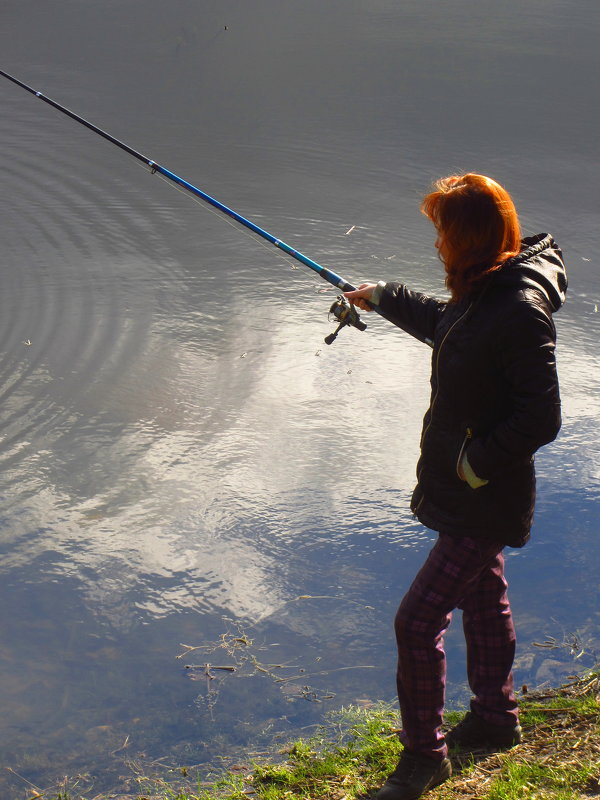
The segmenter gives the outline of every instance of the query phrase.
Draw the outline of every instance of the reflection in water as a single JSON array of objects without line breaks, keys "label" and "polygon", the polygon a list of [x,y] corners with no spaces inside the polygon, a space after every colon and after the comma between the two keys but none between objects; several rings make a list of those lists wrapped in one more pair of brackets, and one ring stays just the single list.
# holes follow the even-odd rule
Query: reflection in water
[{"label": "reflection in water", "polygon": [[[398,600],[434,538],[408,515],[421,420],[427,404],[430,352],[380,319],[367,318],[368,332],[344,331],[331,349],[323,343],[334,290],[277,251],[178,194],[126,156],[6,82],[2,87],[2,292],[0,296],[1,572],[0,698],[6,711],[0,723],[3,763],[43,786],[60,773],[94,770],[101,787],[115,785],[130,758],[197,764],[239,747],[267,746],[345,703],[393,697],[392,617]],[[259,11],[240,4],[178,1],[150,4],[155,25],[141,29],[129,4],[54,4],[29,15],[27,2],[7,9],[1,34],[5,68],[164,164],[349,280],[400,278],[419,290],[444,292],[431,229],[418,212],[419,198],[436,175],[471,168],[491,173],[514,191],[528,234],[549,228],[565,250],[571,284],[568,303],[557,319],[565,420],[561,437],[539,455],[540,496],[532,544],[508,557],[508,571],[520,638],[517,681],[532,684],[555,680],[598,659],[598,356],[600,284],[592,257],[599,247],[594,217],[597,163],[589,158],[596,113],[583,90],[598,58],[591,21],[599,12],[587,2],[488,6],[473,14],[472,4],[371,2],[367,11],[310,2],[290,7],[262,0]],[[228,635],[249,641],[237,673],[217,675],[210,689],[177,657],[184,642],[205,659]],[[451,701],[465,701],[459,624],[448,633]],[[306,677],[277,683],[268,665]],[[17,792],[24,786],[7,773],[0,780]],[[556,92],[564,98],[560,118],[553,109]],[[23,62],[24,43],[36,63]],[[556,647],[537,648],[549,636]]]}]

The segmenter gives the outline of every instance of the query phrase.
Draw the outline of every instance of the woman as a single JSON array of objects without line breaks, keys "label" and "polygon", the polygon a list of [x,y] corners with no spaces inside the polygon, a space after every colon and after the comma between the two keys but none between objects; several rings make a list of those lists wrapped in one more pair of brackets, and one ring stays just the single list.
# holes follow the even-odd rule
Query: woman
[{"label": "woman", "polygon": [[[414,800],[452,774],[447,747],[507,749],[522,740],[512,676],[515,635],[504,574],[503,547],[522,547],[530,536],[535,496],[534,452],[555,438],[560,428],[560,401],[554,354],[556,334],[551,315],[564,303],[567,281],[560,250],[547,233],[521,241],[518,218],[510,194],[490,178],[473,173],[440,179],[421,206],[437,230],[436,248],[445,268],[450,298],[446,303],[413,291],[398,283],[363,284],[345,297],[366,312],[376,305],[400,326],[432,346],[431,402],[424,419],[416,485],[410,506],[422,524],[438,532],[438,540],[401,603],[395,621],[398,656],[397,687],[403,727],[400,738],[405,746],[398,766],[377,794],[377,800]],[[467,648],[467,672],[474,698],[465,720],[447,735],[441,731],[446,670],[443,637],[455,608],[461,608]]]}]

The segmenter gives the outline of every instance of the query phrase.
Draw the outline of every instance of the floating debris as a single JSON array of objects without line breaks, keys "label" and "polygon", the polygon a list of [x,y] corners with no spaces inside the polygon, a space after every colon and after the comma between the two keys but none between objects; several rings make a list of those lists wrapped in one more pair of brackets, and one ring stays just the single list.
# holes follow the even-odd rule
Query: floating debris
[{"label": "floating debris", "polygon": [[287,602],[294,602],[300,600],[343,600],[344,603],[348,603],[356,605],[368,610],[376,610],[373,606],[364,604],[360,602],[345,598],[339,595],[315,595],[303,594],[305,595],[300,595]]},{"label": "floating debris", "polygon": [[180,643],[180,646],[186,648],[185,652],[180,654],[175,658],[180,659],[185,655],[187,655],[191,652],[195,650],[202,649],[203,647],[202,645],[198,646],[191,646],[186,644]]},{"label": "floating debris", "polygon": [[127,748],[129,741],[130,737],[129,733],[125,739],[124,743],[119,747],[111,752],[110,754],[114,756],[117,752],[118,753]]},{"label": "floating debris", "polygon": [[556,638],[552,636],[548,638],[543,642],[532,641],[533,646],[541,648],[558,649],[562,646],[559,644]]},{"label": "floating debris", "polygon": [[346,231],[345,235],[348,235],[354,231],[356,227],[354,224],[350,229]]},{"label": "floating debris", "polygon": [[[314,658],[310,669],[291,660],[283,663],[272,663],[260,657],[259,652],[280,645],[274,642],[268,645],[255,643],[243,630],[237,626],[235,631],[229,630],[222,634],[218,640],[202,645],[195,646],[180,643],[184,651],[175,657],[179,659],[193,652],[201,651],[207,654],[226,653],[230,658],[232,663],[223,663],[224,659],[216,664],[204,658],[198,663],[184,665],[187,678],[205,685],[194,701],[196,706],[206,708],[214,720],[214,710],[221,692],[231,678],[226,677],[227,673],[245,678],[262,675],[273,683],[288,702],[302,700],[320,703],[335,698],[335,693],[328,687],[316,687],[307,683],[316,677],[319,683],[324,676],[329,676],[341,671],[352,670],[377,669],[375,664],[357,665],[325,669],[314,669],[321,660],[321,656]],[[293,600],[314,599],[338,599],[331,596],[300,595]],[[359,604],[365,608],[373,608]]]},{"label": "floating debris", "polygon": [[185,665],[185,669],[203,669],[206,676],[210,675],[210,671],[211,669],[215,670],[234,671],[238,668],[236,666],[228,665],[215,665],[208,663],[203,665],[199,665],[193,664]]}]

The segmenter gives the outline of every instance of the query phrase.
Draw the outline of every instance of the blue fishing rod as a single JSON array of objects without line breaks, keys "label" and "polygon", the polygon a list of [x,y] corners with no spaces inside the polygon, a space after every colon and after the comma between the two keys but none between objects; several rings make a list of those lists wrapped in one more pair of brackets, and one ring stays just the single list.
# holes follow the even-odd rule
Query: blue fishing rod
[{"label": "blue fishing rod", "polygon": [[[158,173],[165,178],[196,196],[255,233],[318,274],[325,280],[343,292],[353,291],[356,287],[340,276],[300,252],[190,183],[77,114],[4,71],[0,70],[0,75],[7,79],[110,142],[149,167],[152,174]],[[329,312],[338,320],[338,328],[324,339],[327,344],[331,344],[341,329],[346,326],[354,327],[362,331],[367,327],[352,304],[341,294],[332,305]],[[373,310],[394,324],[415,335],[413,331],[408,329],[377,306],[372,305]]]}]

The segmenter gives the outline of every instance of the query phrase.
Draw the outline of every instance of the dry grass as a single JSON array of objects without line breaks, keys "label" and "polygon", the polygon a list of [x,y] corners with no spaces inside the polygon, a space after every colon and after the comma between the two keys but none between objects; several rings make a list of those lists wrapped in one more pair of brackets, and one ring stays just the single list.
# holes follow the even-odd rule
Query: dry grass
[{"label": "dry grass", "polygon": [[[596,675],[555,689],[528,695],[524,717],[524,742],[507,752],[491,754],[479,753],[467,761],[454,760],[455,775],[451,781],[428,795],[433,800],[481,800],[488,797],[491,788],[500,784],[516,765],[534,765],[556,772],[560,770],[566,774],[583,776],[579,789],[574,789],[573,797],[600,798],[600,675]],[[558,796],[538,786],[531,786],[529,792],[523,792],[522,797],[548,798]],[[533,721],[528,725],[527,717],[533,717]],[[583,707],[581,700],[587,700]],[[591,766],[592,774],[587,776]],[[502,796],[498,789],[498,797]]]}]

